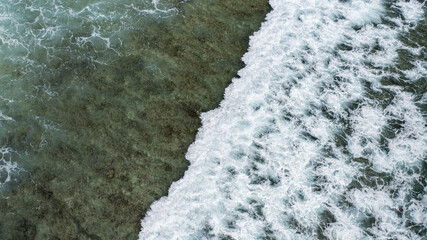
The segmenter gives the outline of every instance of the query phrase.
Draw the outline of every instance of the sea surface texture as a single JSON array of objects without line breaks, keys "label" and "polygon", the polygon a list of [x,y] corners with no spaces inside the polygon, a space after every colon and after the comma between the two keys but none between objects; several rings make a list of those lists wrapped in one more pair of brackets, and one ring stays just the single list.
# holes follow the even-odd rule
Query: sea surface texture
[{"label": "sea surface texture", "polygon": [[170,184],[182,177],[188,165],[185,155],[200,126],[200,113],[215,108],[223,98],[224,89],[244,66],[241,57],[247,51],[249,35],[258,29],[270,8],[267,0],[233,0],[194,0],[190,1],[172,0],[0,0],[0,240],[36,239],[40,240],[137,239],[141,220],[152,202],[167,194]]},{"label": "sea surface texture", "polygon": [[427,112],[427,65],[426,58],[427,36],[426,5],[424,1],[356,0],[270,0],[272,10],[258,32],[251,37],[249,51],[242,57],[246,65],[227,89],[219,108],[202,114],[202,124],[195,141],[190,147],[186,155],[190,165],[183,178],[172,185],[167,196],[154,203],[143,220],[139,239],[372,239],[427,239],[427,164],[426,160],[427,142],[426,116]]}]

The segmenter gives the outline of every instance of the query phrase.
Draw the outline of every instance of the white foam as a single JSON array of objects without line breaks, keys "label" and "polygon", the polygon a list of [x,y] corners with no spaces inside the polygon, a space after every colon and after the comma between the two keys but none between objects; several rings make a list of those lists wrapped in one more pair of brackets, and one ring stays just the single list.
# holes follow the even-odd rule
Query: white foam
[{"label": "white foam", "polygon": [[406,70],[402,71],[408,79],[413,81],[415,80],[419,80],[427,75],[427,62],[418,60],[419,61],[415,61],[411,62],[415,67],[409,70]]},{"label": "white foam", "polygon": [[[401,42],[398,37],[423,17],[418,1],[397,2],[394,7],[402,10],[406,20],[397,18],[392,21],[400,23],[394,27],[380,24],[387,11],[380,0],[325,1],[291,0],[271,0],[272,11],[268,15],[260,30],[251,37],[249,51],[242,57],[247,66],[239,72],[239,76],[226,90],[224,99],[219,108],[202,114],[202,125],[186,156],[191,164],[184,177],[170,186],[169,195],[153,203],[142,223],[139,239],[221,239],[228,237],[235,239],[312,239],[323,235],[331,239],[380,239],[384,238],[421,239],[406,223],[411,222],[425,227],[426,196],[421,196],[422,200],[410,199],[412,185],[421,178],[419,172],[427,150],[425,120],[415,103],[413,94],[403,91],[401,87],[383,85],[382,80],[387,77],[400,77],[384,70],[395,63],[400,48],[412,49]],[[407,77],[426,75],[421,71],[406,73]],[[393,136],[385,136],[387,128],[392,128]],[[400,128],[392,127],[391,122],[399,122]],[[387,101],[387,92],[393,95],[392,101]]]},{"label": "white foam", "polygon": [[5,184],[13,179],[12,176],[15,173],[20,171],[21,170],[16,162],[12,161],[11,156],[12,149],[5,147],[1,147],[0,150],[0,157],[1,155],[0,162],[0,187],[1,187]]},{"label": "white foam", "polygon": [[0,113],[0,121],[14,121],[13,118],[10,117],[6,115],[1,112]]},{"label": "white foam", "polygon": [[409,1],[399,1],[395,4],[396,8],[398,8],[402,14],[404,19],[404,23],[410,27],[415,28],[417,24],[420,20],[424,18],[424,14],[423,7],[425,4],[425,2],[421,3],[415,0],[411,0]]}]

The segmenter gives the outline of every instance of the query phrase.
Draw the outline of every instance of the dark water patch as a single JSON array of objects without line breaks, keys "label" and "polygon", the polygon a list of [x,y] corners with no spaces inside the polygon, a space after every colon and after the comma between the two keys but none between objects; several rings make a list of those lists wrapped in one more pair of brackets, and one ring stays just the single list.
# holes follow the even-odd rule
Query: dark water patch
[{"label": "dark water patch", "polygon": [[324,235],[323,231],[331,224],[336,222],[337,221],[335,217],[330,211],[326,209],[319,215],[320,219],[320,223],[316,230],[317,238],[320,239],[329,239]]},{"label": "dark water patch", "polygon": [[266,224],[266,225],[263,230],[263,234],[262,235],[258,237],[258,239],[267,240],[275,240],[277,239],[273,230],[270,224]]},{"label": "dark water patch", "polygon": [[219,237],[220,240],[236,240],[236,239],[228,235],[224,234],[220,234]]}]

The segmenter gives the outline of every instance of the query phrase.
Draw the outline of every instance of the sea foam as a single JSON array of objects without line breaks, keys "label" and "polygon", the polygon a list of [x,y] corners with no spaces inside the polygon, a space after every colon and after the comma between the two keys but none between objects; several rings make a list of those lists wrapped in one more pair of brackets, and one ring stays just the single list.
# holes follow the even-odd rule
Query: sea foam
[{"label": "sea foam", "polygon": [[426,78],[426,63],[421,60],[415,61],[412,69],[400,69],[397,65],[400,49],[419,56],[422,47],[406,46],[399,38],[415,28],[424,17],[423,4],[416,1],[400,1],[390,4],[380,0],[325,1],[293,0],[270,0],[272,10],[259,30],[250,38],[250,48],[243,58],[246,65],[228,88],[219,108],[202,114],[202,124],[195,141],[188,150],[187,157],[191,164],[184,177],[170,187],[169,194],[153,204],[143,221],[139,239],[308,239],[318,238],[339,239],[421,239],[426,232],[427,199],[425,183],[426,123],[419,105],[425,103],[425,94],[409,91],[405,84]]},{"label": "sea foam", "polygon": [[11,154],[12,150],[8,148],[4,147],[0,147],[0,187],[1,187],[8,182],[10,182],[13,178],[13,174],[20,173],[18,172],[23,170],[19,168],[18,164],[11,159]]}]

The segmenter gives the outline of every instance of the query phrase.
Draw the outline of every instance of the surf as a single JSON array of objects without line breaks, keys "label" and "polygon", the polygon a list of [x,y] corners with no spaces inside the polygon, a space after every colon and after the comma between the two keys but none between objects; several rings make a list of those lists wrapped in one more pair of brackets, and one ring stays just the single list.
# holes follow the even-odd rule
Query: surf
[{"label": "surf", "polygon": [[425,16],[425,4],[417,1],[382,1],[378,0],[326,1],[270,0],[271,10],[260,30],[251,37],[248,51],[243,58],[245,66],[227,89],[223,100],[218,108],[201,115],[202,125],[186,156],[191,163],[183,178],[171,185],[168,196],[154,202],[143,221],[139,239],[380,239],[386,238],[409,239],[421,239],[426,233],[426,168],[425,156],[427,143],[425,123],[425,82],[427,65],[423,58],[426,49],[416,32],[422,32]]}]

